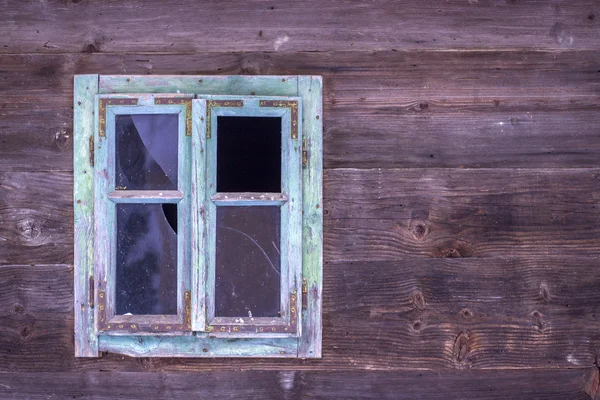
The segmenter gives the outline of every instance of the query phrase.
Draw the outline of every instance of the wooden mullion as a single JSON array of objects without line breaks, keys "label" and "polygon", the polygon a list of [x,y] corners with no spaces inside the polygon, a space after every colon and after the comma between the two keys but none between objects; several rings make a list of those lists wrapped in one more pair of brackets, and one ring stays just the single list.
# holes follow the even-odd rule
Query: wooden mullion
[{"label": "wooden mullion", "polygon": [[288,201],[288,196],[282,193],[217,193],[210,197],[214,203],[219,206],[249,206],[272,205],[282,205]]},{"label": "wooden mullion", "polygon": [[98,75],[79,75],[75,77],[74,88],[74,194],[74,315],[75,320],[74,335],[75,357],[98,357],[98,339],[95,327],[94,285],[90,283],[94,281],[94,226],[93,222],[94,210],[94,179],[93,166],[94,148],[94,136],[95,124],[94,111],[95,105],[94,100],[98,90]]},{"label": "wooden mullion", "polygon": [[116,203],[177,203],[184,198],[184,193],[178,190],[164,191],[131,190],[117,190],[109,193],[108,198]]}]

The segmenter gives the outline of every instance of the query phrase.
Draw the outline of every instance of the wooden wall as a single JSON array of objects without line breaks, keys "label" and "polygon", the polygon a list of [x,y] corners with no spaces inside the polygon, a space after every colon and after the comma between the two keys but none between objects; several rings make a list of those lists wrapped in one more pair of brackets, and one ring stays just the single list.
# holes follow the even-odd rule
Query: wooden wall
[{"label": "wooden wall", "polygon": [[[259,398],[480,399],[600,399],[600,1],[547,0],[201,1],[0,0],[0,399]],[[325,235],[323,360],[218,360],[129,358],[110,353],[97,360],[73,358],[73,312],[72,105],[73,75],[85,73],[118,74],[316,74],[324,76],[324,227]]]}]

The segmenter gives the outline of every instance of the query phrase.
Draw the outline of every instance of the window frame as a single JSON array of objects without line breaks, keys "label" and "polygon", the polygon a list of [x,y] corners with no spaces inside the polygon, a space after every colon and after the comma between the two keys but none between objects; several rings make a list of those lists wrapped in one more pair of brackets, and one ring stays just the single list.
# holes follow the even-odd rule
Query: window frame
[{"label": "window frame", "polygon": [[[193,266],[206,265],[203,274],[195,274],[195,287],[204,288],[204,294],[196,298],[205,298],[203,314],[198,317],[205,321],[192,321],[193,327],[202,327],[217,337],[278,337],[299,336],[301,332],[297,313],[301,306],[299,293],[302,271],[302,240],[301,236],[302,222],[301,206],[302,192],[302,134],[301,99],[297,97],[251,96],[253,97],[213,95],[194,100],[194,107],[200,108],[199,114],[207,116],[196,125],[198,133],[193,135],[205,151],[192,153],[194,157],[202,156],[193,165],[203,163],[202,172],[197,174],[198,179],[206,179],[192,195],[204,198],[204,212],[199,220],[200,229],[205,229],[204,264],[193,262]],[[241,206],[279,206],[281,211],[281,235],[280,239],[281,259],[281,276],[280,317],[215,317],[215,260],[216,212],[218,207]],[[229,193],[217,191],[217,164],[218,116],[243,116],[278,117],[282,118],[281,143],[281,180],[280,193]]]},{"label": "window frame", "polygon": [[[190,288],[191,270],[184,265],[191,265],[191,243],[187,240],[191,235],[190,217],[191,185],[191,123],[191,109],[193,94],[104,94],[95,96],[97,129],[94,156],[94,233],[95,280],[98,284],[95,293],[97,307],[96,314],[98,332],[109,335],[146,334],[157,334],[172,335],[191,334],[191,293]],[[177,315],[116,315],[115,308],[116,274],[116,209],[119,204],[140,204],[177,203]],[[116,171],[115,123],[117,115],[134,115],[137,114],[178,114],[178,190],[124,190],[115,186]]]},{"label": "window frame", "polygon": [[[77,357],[97,357],[99,351],[109,351],[133,356],[214,357],[282,357],[321,358],[322,230],[322,79],[316,76],[140,76],[110,75],[76,75],[75,79],[74,102],[74,148],[75,266],[75,353]],[[298,142],[302,167],[302,266],[301,277],[296,279],[299,336],[271,337],[223,337],[212,332],[197,332],[192,335],[165,336],[160,334],[134,334],[116,335],[98,334],[96,313],[99,306],[95,293],[99,291],[94,268],[94,178],[98,167],[93,165],[94,152],[98,145],[94,113],[96,95],[154,94],[163,96],[167,92],[176,97],[180,93],[189,93],[201,98],[213,95],[257,98],[261,96],[298,97],[302,128],[298,128],[303,136]],[[191,181],[191,194],[195,193],[203,170],[192,156]],[[201,321],[205,308],[197,296],[192,296],[190,314],[196,321]],[[203,242],[206,238],[205,234],[190,239],[193,260],[196,255],[201,262]],[[200,106],[192,109],[192,119],[185,122],[193,125],[192,131],[202,129],[201,119],[204,114]],[[204,203],[191,199],[191,224],[196,223]],[[191,141],[192,154],[205,149],[199,139],[203,136],[192,134]],[[192,278],[192,286],[199,282]],[[198,322],[194,329],[203,324]]]}]

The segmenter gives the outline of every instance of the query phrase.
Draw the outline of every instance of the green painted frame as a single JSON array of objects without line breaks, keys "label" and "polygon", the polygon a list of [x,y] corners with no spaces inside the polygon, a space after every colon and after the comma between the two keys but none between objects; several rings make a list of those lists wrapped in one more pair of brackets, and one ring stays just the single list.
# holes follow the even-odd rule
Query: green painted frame
[{"label": "green painted frame", "polygon": [[[75,244],[75,356],[80,357],[97,357],[100,351],[109,351],[134,356],[159,357],[281,357],[321,358],[322,326],[321,317],[322,285],[322,78],[318,76],[176,76],[76,75],[74,91],[74,182]],[[303,137],[299,146],[304,167],[302,171],[302,289],[296,294],[297,304],[301,304],[299,337],[266,337],[242,338],[218,337],[212,332],[197,332],[193,335],[174,336],[133,334],[121,335],[98,334],[96,323],[96,300],[94,250],[94,160],[95,98],[99,94],[129,95],[167,93],[176,98],[187,92],[196,96],[213,95],[250,96],[287,96],[298,97],[302,127],[298,131]],[[205,232],[191,237],[191,252],[192,274],[192,291],[197,290],[194,282],[204,280],[204,272],[199,266],[204,264]],[[192,330],[205,330],[206,306],[196,296],[191,297]],[[202,176],[205,172],[201,162],[192,158],[190,193],[205,190]],[[186,131],[191,124],[193,132],[202,129],[207,107],[198,106],[192,109],[192,118],[186,120]],[[204,218],[204,200],[196,198],[191,201],[190,223],[194,225]],[[192,134],[191,147],[193,153],[206,151],[201,135]],[[169,193],[172,198],[179,194]],[[281,202],[286,199],[274,199]]]},{"label": "green painted frame", "polygon": [[[184,266],[191,264],[191,243],[186,239],[192,235],[190,222],[191,178],[191,131],[187,121],[191,122],[191,104],[194,94],[157,95],[151,94],[126,94],[112,95],[96,95],[96,112],[97,128],[95,136],[94,167],[95,171],[94,184],[94,220],[95,228],[94,249],[96,292],[96,310],[97,332],[104,334],[121,335],[129,335],[133,333],[143,335],[163,334],[168,335],[180,335],[186,332],[191,333],[191,307],[190,270]],[[114,304],[116,273],[116,206],[123,203],[177,203],[178,214],[177,251],[177,289],[178,295],[177,315],[115,315]],[[115,186],[115,125],[116,115],[126,115],[145,114],[173,114],[178,116],[178,187],[176,191],[156,190],[131,191]]]},{"label": "green painted frame", "polygon": [[[302,272],[302,176],[301,121],[299,117],[301,110],[301,99],[294,97],[255,96],[251,97],[235,96],[202,96],[203,100],[194,100],[194,105],[202,108],[205,126],[199,125],[198,135],[206,151],[202,153],[194,153],[193,156],[204,158],[199,163],[204,162],[205,190],[199,196],[205,195],[205,222],[201,228],[206,230],[205,261],[206,270],[201,281],[195,283],[195,287],[204,287],[204,292],[197,297],[205,299],[205,315],[198,316],[207,320],[198,324],[217,337],[276,337],[299,336],[301,332],[299,321],[300,298],[299,294]],[[281,299],[280,304],[281,316],[276,318],[258,318],[246,317],[230,318],[216,317],[214,310],[216,214],[217,207],[240,206],[279,206],[281,210],[281,236],[280,240],[281,258]],[[217,116],[257,116],[280,117],[282,121],[282,152],[281,193],[218,193],[216,189]]]}]

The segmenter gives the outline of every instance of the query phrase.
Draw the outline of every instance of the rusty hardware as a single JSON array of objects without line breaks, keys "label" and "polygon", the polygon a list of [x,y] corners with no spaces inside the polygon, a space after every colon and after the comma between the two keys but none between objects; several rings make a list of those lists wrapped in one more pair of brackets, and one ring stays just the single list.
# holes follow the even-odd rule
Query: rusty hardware
[{"label": "rusty hardware", "polygon": [[307,280],[305,279],[303,279],[302,284],[302,309],[307,309],[308,303],[308,291]]},{"label": "rusty hardware", "polygon": [[170,97],[157,97],[153,100],[155,105],[185,105],[186,111],[186,118],[185,116],[186,124],[186,136],[192,136],[192,98]]},{"label": "rusty hardware", "polygon": [[89,158],[90,166],[93,167],[94,167],[94,138],[95,137],[91,136],[89,138]]},{"label": "rusty hardware", "polygon": [[98,296],[98,331],[105,331],[140,332],[155,332],[162,333],[174,331],[191,331],[191,291],[184,291],[184,313],[181,321],[174,324],[168,323],[153,323],[149,322],[137,323],[128,322],[116,323],[110,324],[110,314],[107,305],[106,292],[99,289]]},{"label": "rusty hardware", "polygon": [[209,139],[211,138],[211,109],[217,107],[243,107],[244,103],[243,100],[209,100],[206,104],[206,138]]},{"label": "rusty hardware", "polygon": [[138,105],[138,98],[104,98],[99,100],[99,122],[98,137],[105,137],[106,133],[106,107],[110,105]]},{"label": "rusty hardware", "polygon": [[302,152],[302,164],[303,168],[305,168],[307,167],[308,159],[308,155],[306,143],[306,139],[304,138],[303,137]]},{"label": "rusty hardware", "polygon": [[290,297],[290,319],[287,325],[229,325],[219,325],[221,324],[209,325],[205,328],[207,332],[224,333],[297,333],[297,323],[298,319],[297,310],[297,292],[295,288]]},{"label": "rusty hardware", "polygon": [[268,100],[259,100],[259,107],[278,107],[289,108],[291,112],[291,125],[292,123],[291,132],[291,139],[298,139],[298,101]]},{"label": "rusty hardware", "polygon": [[94,289],[94,280],[93,276],[90,276],[89,281],[89,304],[90,308],[94,308],[94,296],[95,298]]},{"label": "rusty hardware", "polygon": [[[191,323],[191,291],[186,291],[184,295],[185,308],[185,312],[184,319],[186,327],[186,330],[190,331],[192,330]],[[170,329],[170,327],[167,328]]]}]

